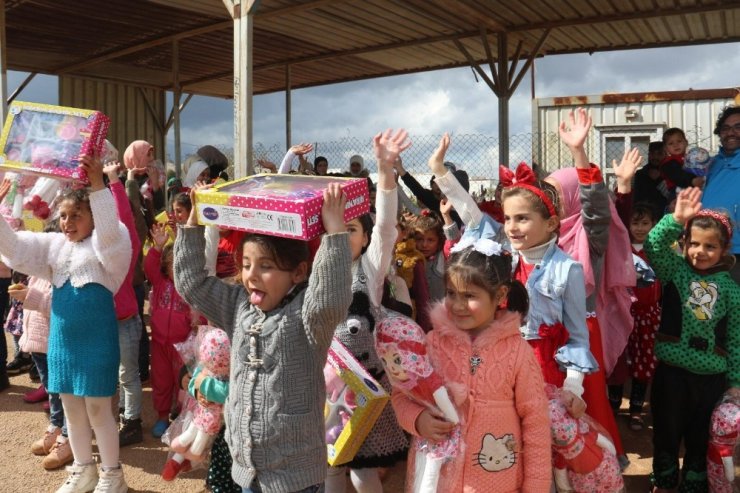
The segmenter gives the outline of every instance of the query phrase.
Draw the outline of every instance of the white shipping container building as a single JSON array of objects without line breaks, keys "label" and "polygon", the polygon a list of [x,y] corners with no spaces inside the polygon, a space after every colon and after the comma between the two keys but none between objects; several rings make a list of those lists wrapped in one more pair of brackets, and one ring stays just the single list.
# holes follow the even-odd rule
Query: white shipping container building
[{"label": "white shipping container building", "polygon": [[533,99],[532,107],[533,137],[533,158],[548,172],[572,162],[568,149],[559,141],[558,128],[560,121],[566,121],[568,112],[578,107],[585,107],[591,114],[594,126],[586,145],[586,149],[591,161],[600,165],[608,180],[613,181],[612,160],[620,160],[625,148],[638,147],[646,163],[649,142],[661,140],[663,132],[668,128],[677,127],[684,130],[690,147],[701,147],[709,150],[712,155],[716,154],[720,144],[718,138],[713,132],[717,116],[725,106],[733,103],[740,104],[739,90],[735,88],[726,89],[696,90],[643,93],[607,94],[592,96],[576,96]]}]

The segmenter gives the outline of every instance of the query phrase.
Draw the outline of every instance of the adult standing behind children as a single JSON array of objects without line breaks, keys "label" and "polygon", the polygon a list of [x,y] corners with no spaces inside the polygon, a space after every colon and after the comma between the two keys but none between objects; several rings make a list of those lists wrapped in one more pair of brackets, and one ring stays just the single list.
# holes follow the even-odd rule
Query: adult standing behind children
[{"label": "adult standing behind children", "polygon": [[[104,186],[102,162],[96,157],[84,155],[80,157],[80,166],[90,180],[91,190],[72,190],[63,196],[59,206],[61,233],[14,232],[5,221],[0,221],[0,255],[10,267],[50,281],[53,286],[48,354],[49,376],[49,391],[61,393],[74,461],[68,468],[70,475],[57,493],[71,493],[95,489],[95,493],[128,491],[119,460],[118,432],[112,410],[112,397],[116,390],[119,363],[118,328],[112,297],[123,282],[129,268],[132,252],[128,233],[124,225],[119,222],[112,193]],[[92,451],[92,433],[94,429],[102,466],[100,480]],[[0,196],[7,194],[10,184],[7,180],[0,188]]]},{"label": "adult standing behind children", "polygon": [[[740,187],[740,106],[727,106],[718,118],[714,133],[719,136],[721,145],[719,152],[713,159],[708,172],[703,201],[705,207],[723,210],[727,211],[735,225],[740,224],[740,195],[738,191]],[[734,280],[740,284],[740,234],[737,226],[731,242],[731,253],[736,257],[736,262],[730,273]]]}]

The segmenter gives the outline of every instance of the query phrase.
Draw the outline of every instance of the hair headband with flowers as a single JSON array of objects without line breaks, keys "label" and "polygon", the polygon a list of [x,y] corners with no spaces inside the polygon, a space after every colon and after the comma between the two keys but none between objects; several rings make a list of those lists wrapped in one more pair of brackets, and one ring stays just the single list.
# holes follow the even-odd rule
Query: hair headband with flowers
[{"label": "hair headband with flowers", "polygon": [[464,250],[467,248],[472,246],[474,250],[487,256],[500,255],[504,255],[508,253],[499,243],[487,238],[477,238],[470,236],[468,237],[464,237],[450,249],[450,253],[456,253]]},{"label": "hair headband with flowers", "polygon": [[500,165],[499,170],[499,178],[500,182],[505,188],[516,187],[527,189],[539,197],[546,207],[551,216],[557,216],[556,210],[552,201],[540,188],[535,185],[537,179],[532,169],[524,163],[520,163],[514,172],[507,167]]},{"label": "hair headband with flowers", "polygon": [[733,230],[729,220],[727,216],[716,211],[711,209],[701,209],[693,218],[702,217],[706,217],[714,219],[717,221],[725,228],[728,238],[732,238],[733,234]]}]

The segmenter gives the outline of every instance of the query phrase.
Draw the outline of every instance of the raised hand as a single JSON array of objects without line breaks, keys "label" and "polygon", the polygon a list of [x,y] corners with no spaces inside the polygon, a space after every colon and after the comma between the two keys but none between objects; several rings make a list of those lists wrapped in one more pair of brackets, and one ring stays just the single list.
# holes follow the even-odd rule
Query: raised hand
[{"label": "raised hand", "polygon": [[701,199],[702,193],[701,189],[693,187],[688,187],[690,188],[683,189],[677,196],[675,203],[675,208],[673,213],[673,217],[676,222],[680,224],[685,224],[702,209]]},{"label": "raised hand", "polygon": [[289,151],[296,155],[301,156],[310,152],[313,150],[313,145],[309,143],[301,143],[291,146],[289,149]]},{"label": "raised hand", "polygon": [[197,220],[196,197],[196,192],[200,190],[205,190],[210,188],[214,185],[201,181],[199,181],[191,188],[189,193],[191,201],[192,207],[187,223],[186,222],[187,226],[197,226],[198,224]]},{"label": "raised hand", "polygon": [[612,165],[617,181],[617,189],[619,193],[629,193],[632,188],[632,180],[637,170],[642,162],[642,156],[637,148],[633,148],[629,150],[625,150],[621,161],[618,165],[615,159],[612,161]]},{"label": "raised hand", "polygon": [[444,176],[447,171],[444,165],[444,159],[451,141],[448,133],[446,131],[443,136],[442,136],[438,145],[429,158],[428,165],[433,174],[438,177]]},{"label": "raised hand", "polygon": [[109,179],[109,183],[116,183],[119,179],[119,173],[121,169],[121,165],[118,161],[113,161],[103,166],[103,172]]},{"label": "raised hand", "polygon": [[87,175],[90,182],[92,191],[98,191],[105,188],[103,177],[103,165],[98,155],[81,155],[79,161],[79,167],[83,169]]},{"label": "raised hand", "polygon": [[384,132],[378,133],[373,139],[373,148],[375,156],[378,162],[379,169],[389,170],[394,167],[397,157],[405,150],[411,146],[411,141],[407,140],[409,134],[403,129],[399,129],[394,135],[392,129],[389,129]]},{"label": "raised hand", "polygon": [[568,117],[568,122],[562,121],[559,127],[559,132],[561,140],[570,148],[576,148],[583,147],[589,131],[592,125],[592,118],[584,108],[578,108],[574,111],[569,112]]},{"label": "raised hand", "polygon": [[324,192],[324,198],[321,211],[322,221],[327,234],[331,234],[340,233],[346,231],[344,216],[346,201],[346,197],[341,188],[340,183],[331,183]]},{"label": "raised hand", "polygon": [[166,225],[161,223],[154,223],[151,228],[150,232],[154,246],[156,250],[161,252],[164,247],[168,241],[169,237],[166,230]]},{"label": "raised hand", "polygon": [[266,159],[257,159],[257,164],[264,169],[268,169],[272,173],[277,173],[277,166],[272,162]]}]

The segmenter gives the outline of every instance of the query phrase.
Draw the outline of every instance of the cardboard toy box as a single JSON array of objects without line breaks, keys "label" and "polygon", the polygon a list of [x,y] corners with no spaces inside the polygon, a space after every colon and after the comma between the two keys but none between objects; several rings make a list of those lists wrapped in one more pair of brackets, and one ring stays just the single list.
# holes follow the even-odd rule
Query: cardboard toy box
[{"label": "cardboard toy box", "polygon": [[330,183],[340,183],[347,198],[344,221],[349,221],[369,211],[369,193],[366,179],[362,179],[284,174],[261,174],[218,185],[210,189],[196,192],[196,206],[199,224],[215,225],[231,229],[304,240],[310,240],[324,232],[321,216],[321,207],[323,203],[323,193]]},{"label": "cardboard toy box", "polygon": [[328,463],[332,466],[343,464],[352,460],[382,412],[390,397],[382,387],[352,355],[346,347],[335,338],[330,347],[324,373],[327,386],[327,398],[325,408],[325,434],[327,443]]},{"label": "cardboard toy box", "polygon": [[0,167],[21,173],[40,175],[65,180],[74,180],[87,183],[87,178],[82,170],[78,168],[80,154],[90,154],[96,151],[102,156],[105,145],[105,139],[110,122],[104,114],[98,111],[24,102],[15,102],[10,106],[0,139]]}]

